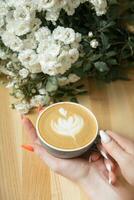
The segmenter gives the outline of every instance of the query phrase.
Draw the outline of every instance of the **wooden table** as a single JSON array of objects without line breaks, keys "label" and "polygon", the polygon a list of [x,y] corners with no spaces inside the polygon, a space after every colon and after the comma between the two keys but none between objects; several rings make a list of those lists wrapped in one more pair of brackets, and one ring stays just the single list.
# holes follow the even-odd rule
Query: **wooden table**
[{"label": "wooden table", "polygon": [[[13,99],[9,95],[9,91],[3,87],[0,90],[0,107],[1,111],[0,118],[0,200],[70,200],[85,200],[87,199],[84,193],[75,185],[68,180],[52,172],[40,159],[30,152],[22,151],[20,145],[24,143],[25,144],[29,142],[29,139],[24,132],[20,119],[20,115],[15,111],[10,109],[9,106]],[[100,128],[105,129],[111,129],[124,135],[126,135],[131,138],[134,138],[134,74],[133,71],[130,75],[132,79],[131,81],[127,82],[118,81],[113,83],[107,84],[100,82],[91,81],[89,80],[86,84],[89,90],[89,94],[78,98],[80,103],[91,109],[95,114],[98,120]],[[37,112],[29,115],[34,123],[37,117]]]}]

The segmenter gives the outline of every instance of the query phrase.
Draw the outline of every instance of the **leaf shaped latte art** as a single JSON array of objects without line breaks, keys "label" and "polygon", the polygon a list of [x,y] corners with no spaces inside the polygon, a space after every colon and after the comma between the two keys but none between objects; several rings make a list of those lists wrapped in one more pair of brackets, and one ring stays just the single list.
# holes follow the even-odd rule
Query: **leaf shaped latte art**
[{"label": "leaf shaped latte art", "polygon": [[67,119],[59,117],[57,121],[52,120],[51,123],[51,127],[56,133],[61,135],[74,137],[74,136],[80,132],[84,125],[84,121],[82,117],[79,115],[74,114],[74,115],[67,118]]}]

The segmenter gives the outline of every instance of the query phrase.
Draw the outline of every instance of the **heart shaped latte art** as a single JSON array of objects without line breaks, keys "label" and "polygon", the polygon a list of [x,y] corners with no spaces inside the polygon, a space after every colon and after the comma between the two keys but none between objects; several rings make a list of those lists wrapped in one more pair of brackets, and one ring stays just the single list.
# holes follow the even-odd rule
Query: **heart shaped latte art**
[{"label": "heart shaped latte art", "polygon": [[74,136],[80,132],[84,125],[84,121],[82,117],[79,115],[73,114],[75,115],[70,116],[67,118],[59,117],[56,121],[52,120],[51,123],[51,127],[56,133],[61,135],[74,137]]}]

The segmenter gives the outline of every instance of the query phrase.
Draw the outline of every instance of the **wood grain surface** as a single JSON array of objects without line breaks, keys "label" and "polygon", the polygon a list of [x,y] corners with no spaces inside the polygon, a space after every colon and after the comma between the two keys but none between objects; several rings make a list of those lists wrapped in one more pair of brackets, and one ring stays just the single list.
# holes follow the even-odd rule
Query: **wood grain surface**
[{"label": "wood grain surface", "polygon": [[[24,132],[23,128],[21,124],[20,115],[15,111],[10,109],[9,106],[13,100],[9,95],[9,91],[2,86],[0,89],[0,158],[0,200],[69,200],[87,200],[86,195],[74,184],[68,180],[56,174],[49,169],[37,156],[32,153],[24,151],[20,148],[20,144],[26,144],[30,142],[28,136]],[[99,127],[103,129],[110,129],[117,132],[127,136],[134,139],[134,73],[130,73],[131,81],[118,81],[113,83],[107,84],[90,80],[85,83],[89,91],[87,95],[79,97],[80,103],[91,109],[95,114],[97,118],[99,123]],[[35,124],[37,113],[35,112],[28,115]]]}]

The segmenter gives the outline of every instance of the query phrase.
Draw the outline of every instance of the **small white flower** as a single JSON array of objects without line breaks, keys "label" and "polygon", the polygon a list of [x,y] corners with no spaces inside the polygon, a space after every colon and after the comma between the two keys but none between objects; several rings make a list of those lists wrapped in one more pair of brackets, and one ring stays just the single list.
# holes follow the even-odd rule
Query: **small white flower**
[{"label": "small white flower", "polygon": [[21,92],[23,91],[18,90],[15,94],[16,98],[23,99],[25,97],[23,93]]},{"label": "small white flower", "polygon": [[65,44],[70,44],[74,42],[75,40],[75,33],[73,29],[71,28],[66,28],[59,26],[55,29],[54,28],[53,35],[54,39],[57,40],[61,41]]},{"label": "small white flower", "polygon": [[108,8],[107,3],[107,1],[105,0],[89,0],[93,5],[96,12],[97,16],[100,16],[106,13],[107,11],[107,6]]},{"label": "small white flower", "polygon": [[70,83],[73,83],[78,81],[79,79],[80,81],[80,77],[75,74],[69,74],[68,79]]},{"label": "small white flower", "polygon": [[22,64],[24,66],[29,69],[30,72],[33,73],[40,73],[41,71],[41,67],[38,61],[38,56],[35,52],[34,50],[26,49],[28,50],[21,51],[19,54],[18,58]]},{"label": "small white flower", "polygon": [[42,43],[42,42],[48,38],[51,34],[51,31],[47,28],[49,27],[42,27],[38,29],[35,33],[35,37],[37,41]]},{"label": "small white flower", "polygon": [[90,31],[88,34],[88,37],[91,38],[93,37],[93,32]]},{"label": "small white flower", "polygon": [[46,13],[46,20],[48,21],[52,21],[54,25],[55,20],[56,22],[60,14],[60,10],[59,9],[57,10],[50,9],[52,10],[48,10]]},{"label": "small white flower", "polygon": [[5,60],[8,58],[8,54],[2,49],[0,49],[0,59]]},{"label": "small white flower", "polygon": [[79,51],[75,48],[69,50],[69,55],[71,60],[71,64],[72,63],[76,62],[79,57]]},{"label": "small white flower", "polygon": [[40,90],[39,88],[39,94],[43,95],[47,93],[46,89],[45,88],[41,88]]},{"label": "small white flower", "polygon": [[28,103],[19,103],[15,105],[15,109],[21,113],[22,114],[27,114],[29,111],[31,107],[30,106]]},{"label": "small white flower", "polygon": [[33,107],[39,106],[39,105],[43,106],[48,104],[50,100],[50,98],[47,92],[46,91],[45,95],[36,95],[31,98],[30,106],[31,105]]},{"label": "small white flower", "polygon": [[95,39],[94,39],[90,41],[90,46],[93,48],[97,48],[99,45],[98,41]]},{"label": "small white flower", "polygon": [[23,78],[27,78],[27,77],[29,73],[29,71],[27,69],[23,68],[24,69],[19,70],[19,75]]},{"label": "small white flower", "polygon": [[8,12],[8,8],[7,4],[3,1],[1,1],[0,4],[0,16],[6,16],[6,15]]},{"label": "small white flower", "polygon": [[23,47],[23,44],[21,39],[14,34],[7,31],[5,31],[2,35],[2,40],[5,45],[10,48],[14,51],[21,51]]},{"label": "small white flower", "polygon": [[23,40],[23,50],[30,49],[36,49],[37,45],[37,42],[35,38],[34,34],[30,33],[32,34],[27,34],[27,38]]}]

